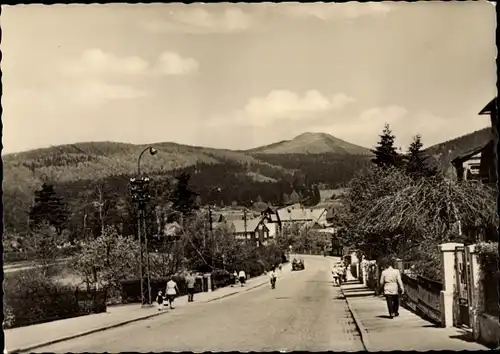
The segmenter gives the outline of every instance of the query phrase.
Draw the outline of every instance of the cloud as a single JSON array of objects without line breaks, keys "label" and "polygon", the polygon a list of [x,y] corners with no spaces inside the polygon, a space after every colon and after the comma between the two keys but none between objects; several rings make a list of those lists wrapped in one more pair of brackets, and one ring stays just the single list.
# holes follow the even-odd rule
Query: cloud
[{"label": "cloud", "polygon": [[355,19],[361,17],[379,17],[384,16],[391,11],[390,5],[382,3],[377,3],[373,2],[369,3],[350,2],[346,3],[317,3],[301,4],[291,3],[275,4],[275,8],[285,15],[296,18],[304,18],[311,17],[323,20],[348,19]]},{"label": "cloud", "polygon": [[202,7],[196,7],[184,5],[181,10],[173,10],[169,12],[168,19],[143,23],[142,27],[149,32],[158,33],[171,32],[199,34],[224,33],[239,32],[250,28],[253,23],[252,17],[240,9],[235,7],[226,8],[223,12],[217,13],[206,9],[206,5]]},{"label": "cloud", "polygon": [[275,90],[270,92],[267,96],[251,98],[243,109],[235,112],[231,115],[220,117],[216,117],[212,120],[212,124],[218,124],[230,122],[253,126],[263,127],[280,120],[300,120],[310,118],[314,118],[318,115],[333,110],[338,110],[343,108],[350,103],[356,100],[342,93],[331,96],[326,96],[316,90],[312,90],[308,91],[302,96],[290,91],[284,90]]},{"label": "cloud", "polygon": [[69,62],[62,66],[62,71],[66,74],[73,76],[102,75],[180,75],[193,73],[198,70],[199,64],[194,58],[185,58],[177,53],[166,51],[162,52],[154,66],[147,61],[137,56],[121,57],[109,52],[105,52],[101,49],[94,48],[84,51],[79,59]]},{"label": "cloud", "polygon": [[199,67],[199,63],[195,59],[191,58],[182,58],[179,54],[172,52],[165,51],[161,54],[158,60],[157,65],[157,69],[161,74],[170,75],[180,75],[189,74],[197,71]]}]

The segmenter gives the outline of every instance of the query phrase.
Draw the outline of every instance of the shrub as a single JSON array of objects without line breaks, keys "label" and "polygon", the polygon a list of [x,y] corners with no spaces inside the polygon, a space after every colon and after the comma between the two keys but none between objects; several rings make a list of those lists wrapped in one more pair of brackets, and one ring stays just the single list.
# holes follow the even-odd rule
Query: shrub
[{"label": "shrub", "polygon": [[478,261],[481,267],[482,271],[490,275],[495,275],[498,277],[499,270],[498,269],[499,260],[498,243],[494,242],[482,242],[477,244],[476,251],[478,255]]},{"label": "shrub", "polygon": [[106,312],[105,298],[105,294],[101,292],[88,293],[79,291],[73,287],[57,283],[45,276],[44,272],[37,269],[31,269],[28,271],[18,271],[5,277],[4,284],[4,301],[6,317],[8,320],[3,324],[7,328],[18,327],[61,319],[79,316],[91,313]]}]

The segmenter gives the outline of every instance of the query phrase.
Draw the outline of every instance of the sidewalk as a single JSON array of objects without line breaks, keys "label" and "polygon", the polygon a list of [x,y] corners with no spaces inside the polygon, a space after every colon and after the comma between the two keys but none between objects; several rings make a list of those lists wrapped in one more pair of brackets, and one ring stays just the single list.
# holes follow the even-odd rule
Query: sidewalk
[{"label": "sidewalk", "polygon": [[[9,353],[32,350],[44,346],[112,328],[124,325],[129,323],[162,315],[167,315],[173,310],[168,310],[158,311],[157,306],[147,307],[143,308],[138,304],[129,304],[125,305],[109,306],[106,313],[94,314],[23,327],[4,330],[6,351]],[[261,276],[249,279],[244,287],[239,286],[219,288],[214,291],[195,294],[195,303],[206,303],[259,287],[268,283],[268,279],[267,275]],[[188,305],[187,296],[181,296],[175,300],[174,309]],[[283,267],[283,273],[277,277],[283,277],[291,272],[291,265],[288,264]]]},{"label": "sidewalk", "polygon": [[440,350],[489,350],[487,347],[472,341],[466,332],[457,328],[440,328],[400,306],[399,316],[392,319],[388,317],[385,299],[375,295],[373,291],[356,280],[352,279],[340,287],[360,332],[367,351],[413,350],[417,351]]}]

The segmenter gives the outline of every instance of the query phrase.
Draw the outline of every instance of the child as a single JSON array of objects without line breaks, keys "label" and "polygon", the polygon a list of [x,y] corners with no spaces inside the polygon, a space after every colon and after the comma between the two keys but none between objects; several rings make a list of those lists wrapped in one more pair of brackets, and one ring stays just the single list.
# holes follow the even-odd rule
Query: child
[{"label": "child", "polygon": [[157,296],[156,301],[158,304],[158,311],[161,311],[163,307],[163,303],[164,299],[162,293],[162,291],[159,291]]}]

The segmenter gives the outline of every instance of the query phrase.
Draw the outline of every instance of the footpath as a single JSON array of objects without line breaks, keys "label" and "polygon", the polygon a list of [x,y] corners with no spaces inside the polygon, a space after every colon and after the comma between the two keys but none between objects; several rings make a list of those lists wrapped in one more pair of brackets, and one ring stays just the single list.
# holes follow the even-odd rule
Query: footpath
[{"label": "footpath", "polygon": [[[174,303],[174,310],[166,310],[158,311],[158,306],[143,307],[139,304],[133,304],[109,306],[107,312],[54,321],[35,325],[4,330],[5,338],[5,353],[27,352],[44,346],[80,337],[97,332],[125,325],[134,322],[151,318],[157,316],[166,316],[177,308],[188,306],[187,296],[179,296]],[[206,303],[224,298],[268,284],[269,280],[267,275],[262,275],[248,280],[243,288],[239,285],[220,288],[210,292],[196,293],[194,299],[196,303]],[[278,270],[278,279],[291,272],[291,264],[285,264],[280,275]]]},{"label": "footpath", "polygon": [[394,350],[411,351],[446,350],[489,350],[488,348],[473,341],[469,333],[457,328],[441,328],[424,319],[400,306],[399,315],[391,320],[388,315],[385,299],[381,296],[377,296],[372,290],[362,284],[358,280],[351,277],[341,288],[362,338],[364,344],[367,351],[390,351]]}]

